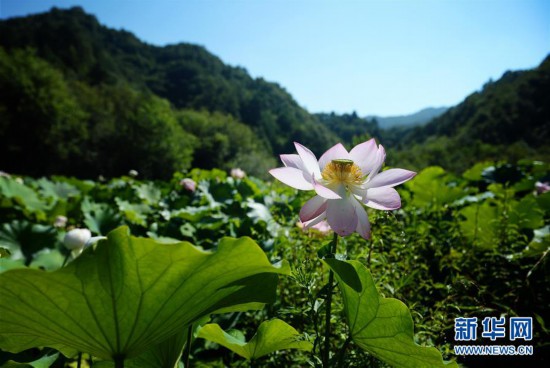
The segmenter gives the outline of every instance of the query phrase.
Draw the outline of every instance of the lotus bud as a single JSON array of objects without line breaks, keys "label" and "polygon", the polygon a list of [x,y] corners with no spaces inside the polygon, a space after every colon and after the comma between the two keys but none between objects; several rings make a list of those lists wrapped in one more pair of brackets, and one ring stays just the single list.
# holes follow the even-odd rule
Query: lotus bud
[{"label": "lotus bud", "polygon": [[67,223],[68,220],[67,217],[60,215],[61,216],[57,216],[54,222],[53,226],[59,228],[65,227]]},{"label": "lotus bud", "polygon": [[66,248],[74,252],[74,251],[78,252],[82,250],[86,245],[91,238],[91,232],[87,229],[83,229],[78,228],[70,230],[65,236],[64,239],[64,244]]},{"label": "lotus bud", "polygon": [[246,174],[242,169],[238,168],[233,168],[235,169],[231,169],[230,174],[234,179],[243,179],[246,175]]},{"label": "lotus bud", "polygon": [[130,170],[128,174],[130,177],[134,177],[134,178],[138,176],[138,171],[131,169],[133,170]]},{"label": "lotus bud", "polygon": [[546,192],[550,191],[550,186],[548,182],[536,182],[535,185],[535,187],[537,194],[542,194]]},{"label": "lotus bud", "polygon": [[196,182],[193,180],[189,178],[185,178],[180,181],[180,185],[186,190],[190,192],[194,192],[196,189]]}]

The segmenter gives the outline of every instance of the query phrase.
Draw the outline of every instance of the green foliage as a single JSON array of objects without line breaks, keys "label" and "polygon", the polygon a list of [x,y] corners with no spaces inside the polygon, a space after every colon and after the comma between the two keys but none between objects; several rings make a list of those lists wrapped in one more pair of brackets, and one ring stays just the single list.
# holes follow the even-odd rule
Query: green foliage
[{"label": "green foliage", "polygon": [[250,127],[237,121],[233,117],[217,113],[199,112],[188,110],[178,112],[177,118],[181,127],[197,137],[201,137],[200,144],[194,149],[193,167],[198,167],[210,169],[217,168],[228,170],[239,167],[249,174],[262,177],[266,176],[269,169],[275,167],[276,163],[268,149],[258,139]]},{"label": "green foliage", "polygon": [[[37,57],[30,51],[15,50],[11,55],[0,48],[0,78],[1,92],[0,111],[1,119],[0,134],[7,144],[1,146],[0,164],[4,169],[17,172],[21,170],[34,175],[57,173],[68,174],[77,174],[82,177],[92,177],[102,174],[111,176],[126,173],[130,169],[137,169],[146,177],[168,177],[175,171],[189,168],[195,140],[193,136],[181,129],[168,102],[148,93],[138,92],[125,85],[92,87],[68,81],[64,76],[45,61]],[[9,157],[18,157],[10,161]]]},{"label": "green foliage", "polygon": [[89,87],[83,84],[75,84],[75,90],[80,102],[89,115],[88,124],[91,138],[85,150],[83,160],[91,172],[111,176],[124,174],[133,168],[145,177],[156,178],[167,178],[176,170],[189,169],[191,162],[191,158],[196,141],[194,136],[186,132],[178,125],[175,114],[168,101],[146,92],[139,92],[127,85]]},{"label": "green foliage", "polygon": [[377,122],[375,119],[361,118],[354,112],[351,114],[338,115],[333,112],[329,114],[316,114],[316,116],[323,125],[327,126],[330,130],[334,132],[348,145],[361,143],[373,137],[379,138],[381,136],[381,132]]},{"label": "green foliage", "polygon": [[[373,230],[371,242],[356,236],[341,239],[337,259],[353,258],[369,267],[379,296],[403,300],[409,306],[415,327],[414,340],[417,344],[437,346],[446,360],[455,358],[451,349],[453,318],[468,316],[532,316],[535,324],[533,341],[536,350],[542,349],[547,337],[541,324],[548,312],[546,298],[549,293],[548,254],[548,193],[535,195],[535,181],[545,181],[550,170],[546,164],[523,161],[516,165],[503,163],[479,165],[462,176],[455,176],[439,168],[426,168],[408,184],[399,188],[403,209],[394,212],[368,211]],[[276,318],[283,320],[305,336],[304,341],[313,341],[324,330],[324,299],[327,267],[322,265],[316,253],[328,240],[315,230],[305,232],[296,226],[298,210],[312,193],[300,192],[276,183],[271,184],[252,177],[235,180],[219,169],[208,171],[195,169],[186,174],[176,172],[170,182],[143,181],[128,177],[96,182],[59,177],[37,179],[9,177],[1,178],[0,232],[6,241],[0,247],[11,251],[0,259],[0,270],[7,274],[27,263],[31,268],[58,269],[68,253],[61,242],[67,227],[51,227],[57,215],[68,217],[68,227],[87,227],[96,235],[104,235],[120,225],[128,225],[133,233],[156,240],[138,239],[136,245],[161,249],[178,248],[180,240],[188,240],[203,249],[217,249],[223,236],[252,236],[264,250],[271,261],[288,260],[293,270],[292,277],[279,279],[279,296],[274,305],[256,312],[235,312],[214,316],[212,322],[231,334],[237,329],[250,338],[262,322]],[[158,342],[146,352],[126,361],[129,367],[169,366],[180,357],[187,328],[179,328],[180,335]],[[191,346],[192,362],[198,366],[236,366],[240,360],[227,350],[203,339],[197,339]],[[254,364],[265,367],[315,365],[320,345],[315,343],[312,351],[287,350],[256,358]],[[331,351],[340,351],[349,335],[346,326],[335,321],[345,321],[345,300],[336,294],[332,318],[334,330],[331,336]],[[371,351],[352,341],[347,347],[342,365],[386,367]],[[35,271],[37,285],[58,272],[65,273],[80,263],[86,264],[106,250],[108,242],[100,242],[95,250],[89,249],[67,267],[54,272]],[[351,263],[339,262],[335,269],[351,295],[364,285]],[[167,266],[161,252],[157,257],[152,253],[141,260],[153,268]],[[0,352],[0,364],[9,361],[35,361],[40,356],[24,357],[8,355]],[[195,192],[186,191],[179,183],[186,176],[198,183]],[[98,272],[88,271],[86,278],[99,277]],[[42,205],[25,205],[27,198]],[[236,263],[240,264],[249,257],[241,256]],[[113,367],[107,362],[93,364]],[[338,362],[342,359],[336,354],[333,359]],[[59,357],[66,363],[70,358]]]},{"label": "green foliage", "polygon": [[88,138],[85,122],[85,114],[72,94],[61,73],[44,61],[36,57],[31,50],[15,50],[9,53],[0,47],[0,122],[0,135],[3,141],[0,157],[0,165],[7,170],[17,170],[21,167],[25,167],[26,173],[36,175],[55,172],[60,166],[71,167],[75,166],[73,161],[80,151],[80,147]]}]

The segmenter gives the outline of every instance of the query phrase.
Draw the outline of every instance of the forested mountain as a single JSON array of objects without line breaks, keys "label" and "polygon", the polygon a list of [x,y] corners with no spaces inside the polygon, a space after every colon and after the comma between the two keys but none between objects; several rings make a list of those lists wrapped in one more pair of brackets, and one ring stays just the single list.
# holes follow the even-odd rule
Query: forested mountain
[{"label": "forested mountain", "polygon": [[388,116],[384,117],[380,116],[368,116],[367,118],[376,120],[378,124],[381,129],[386,129],[394,127],[403,126],[411,126],[422,125],[445,113],[449,109],[446,107],[440,107],[436,108],[430,107],[421,110],[415,113],[407,115],[395,116]]},{"label": "forested mountain", "polygon": [[394,157],[394,162],[403,162],[417,168],[431,164],[437,164],[459,172],[481,160],[496,161],[505,160],[514,161],[522,159],[534,159],[550,161],[550,55],[534,70],[507,72],[497,81],[486,83],[481,90],[470,95],[461,103],[426,125],[403,130],[397,129],[384,132],[387,141],[399,150],[399,154]]},{"label": "forested mountain", "polygon": [[377,122],[375,118],[364,118],[360,117],[354,112],[350,114],[337,114],[333,113],[321,113],[315,114],[315,117],[325,126],[338,135],[341,140],[348,145],[356,143],[361,140],[369,139],[373,137],[380,139],[382,135]]},{"label": "forested mountain", "polygon": [[[500,80],[486,84],[481,90],[425,125],[383,129],[389,122],[355,114],[308,114],[281,86],[249,75],[244,68],[228,66],[202,47],[184,43],[162,47],[146,44],[127,31],[106,28],[78,6],[67,10],[53,9],[46,13],[0,21],[0,140],[0,170],[31,175],[65,174],[82,177],[117,176],[135,169],[148,178],[167,178],[175,171],[193,167],[230,169],[239,166],[250,173],[261,176],[276,165],[276,154],[294,152],[292,141],[299,141],[319,154],[339,140],[348,146],[370,137],[375,137],[390,149],[389,164],[418,169],[430,164],[437,164],[458,172],[479,160],[514,160],[524,158],[550,160],[548,141],[550,94],[549,58],[535,70],[506,73]],[[389,123],[406,124],[427,120],[443,111],[433,109],[420,112],[414,119],[395,117]]]},{"label": "forested mountain", "polygon": [[[2,54],[2,104],[3,124],[12,128],[0,131],[5,138],[14,133],[16,138],[7,150],[2,150],[2,156],[17,154],[17,160],[27,173],[39,174],[45,166],[54,171],[60,166],[53,159],[83,160],[89,164],[89,172],[111,175],[121,174],[122,167],[98,167],[94,164],[105,144],[93,132],[111,137],[106,131],[116,131],[122,136],[105,145],[116,146],[122,142],[126,133],[118,127],[124,119],[128,124],[141,114],[143,118],[148,114],[137,100],[144,99],[156,106],[151,111],[160,108],[168,119],[158,117],[160,125],[179,125],[187,135],[186,147],[189,154],[196,140],[193,133],[208,132],[209,136],[197,137],[201,145],[221,150],[239,150],[228,146],[236,143],[229,132],[235,130],[225,125],[239,125],[238,131],[251,130],[255,140],[238,155],[224,157],[222,161],[204,159],[204,149],[191,160],[182,160],[182,154],[175,154],[172,161],[181,161],[183,167],[208,161],[208,166],[232,163],[246,166],[251,152],[262,158],[293,150],[292,141],[299,140],[316,151],[323,151],[338,138],[297,104],[285,90],[276,84],[253,78],[242,68],[228,66],[202,47],[183,43],[162,47],[153,46],[142,42],[129,32],[112,30],[100,25],[96,18],[76,7],[67,10],[53,9],[49,12],[0,22],[0,46],[5,50]],[[72,148],[54,154],[55,148],[43,148],[53,160],[46,165],[25,159],[20,151],[25,144],[20,134],[11,130],[35,131],[39,124],[43,130],[49,123],[58,124],[53,117],[48,122],[20,113],[25,99],[37,104],[38,113],[46,113],[40,105],[49,104],[58,107],[69,101],[72,105],[71,124],[64,124],[64,130],[70,130],[67,126],[72,124],[80,133],[74,132],[63,137]],[[199,131],[191,121],[198,118],[195,113],[192,119],[180,117],[193,111],[203,111],[201,118],[204,124],[227,127],[221,130],[204,127]],[[19,169],[2,157],[0,163],[4,169],[15,170]],[[33,89],[50,88],[35,94],[24,86],[27,80],[32,81]],[[81,157],[76,151],[83,143],[89,150],[86,157]],[[130,103],[125,112],[122,102],[125,98],[137,99],[135,106]],[[175,150],[178,144],[165,143],[165,151]],[[144,173],[155,176],[164,175],[157,171],[145,169]],[[63,89],[62,95],[52,96],[51,89]],[[258,168],[258,162],[248,162],[251,170]],[[129,150],[126,155],[133,156],[133,151]],[[82,170],[87,165],[78,165]]]}]

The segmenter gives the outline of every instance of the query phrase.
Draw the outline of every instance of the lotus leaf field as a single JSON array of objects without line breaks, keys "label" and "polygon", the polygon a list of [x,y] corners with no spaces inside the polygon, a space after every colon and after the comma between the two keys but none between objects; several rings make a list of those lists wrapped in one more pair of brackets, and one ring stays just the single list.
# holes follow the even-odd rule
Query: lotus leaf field
[{"label": "lotus leaf field", "polygon": [[[0,180],[0,364],[5,367],[313,367],[437,367],[478,366],[488,359],[499,365],[499,357],[466,357],[453,355],[455,317],[533,317],[533,357],[508,357],[508,362],[541,363],[549,349],[550,266],[547,255],[550,244],[550,191],[539,190],[537,183],[549,181],[550,165],[526,160],[517,163],[479,163],[458,177],[439,167],[427,167],[398,189],[402,208],[392,211],[367,210],[371,229],[370,240],[356,233],[337,239],[328,228],[304,229],[297,215],[312,193],[294,190],[277,181],[265,181],[234,171],[232,176],[221,170],[177,172],[169,182],[140,180],[136,172],[120,178],[93,181],[64,177],[34,178],[3,174]],[[64,246],[65,235],[73,228],[89,229],[95,240],[78,253]],[[326,280],[334,274],[335,290]],[[336,255],[331,251],[336,238]]]}]

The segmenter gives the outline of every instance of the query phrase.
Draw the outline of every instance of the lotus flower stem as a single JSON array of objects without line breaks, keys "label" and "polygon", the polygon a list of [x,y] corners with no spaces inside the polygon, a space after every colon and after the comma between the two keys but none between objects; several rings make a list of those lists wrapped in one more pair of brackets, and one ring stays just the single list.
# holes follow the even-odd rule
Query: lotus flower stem
[{"label": "lotus flower stem", "polygon": [[193,324],[190,324],[188,328],[187,337],[187,341],[184,352],[184,367],[187,368],[191,365],[189,365],[190,357],[191,347],[193,335]]},{"label": "lotus flower stem", "polygon": [[371,242],[369,249],[367,260],[367,266],[370,270],[371,256],[374,246],[374,242]]},{"label": "lotus flower stem", "polygon": [[71,253],[69,252],[64,259],[63,263],[62,263],[61,267],[64,267],[67,263],[68,260],[71,255]]},{"label": "lotus flower stem", "polygon": [[[329,367],[330,353],[330,339],[331,327],[330,323],[331,317],[331,310],[332,298],[334,279],[334,274],[331,269],[329,272],[329,277],[327,293],[326,304],[325,327],[325,333],[323,361],[323,367]],[[334,258],[336,253],[338,241],[338,235],[335,231],[329,253],[326,257]]]},{"label": "lotus flower stem", "polygon": [[344,365],[344,361],[345,353],[352,339],[351,334],[350,334],[346,339],[342,347],[339,352],[338,365],[338,367],[343,367]]},{"label": "lotus flower stem", "polygon": [[114,356],[114,362],[115,368],[124,368],[124,361],[125,359],[123,355],[118,355]]}]

